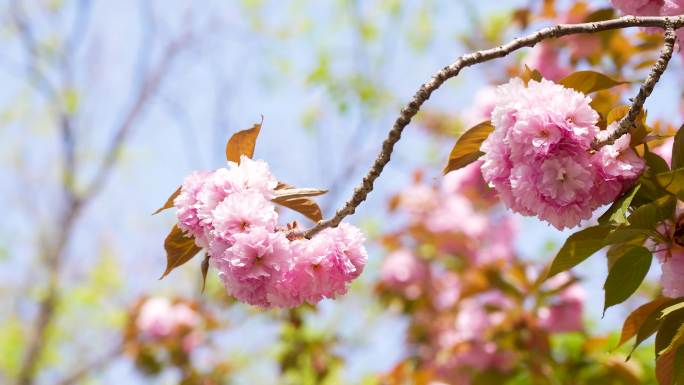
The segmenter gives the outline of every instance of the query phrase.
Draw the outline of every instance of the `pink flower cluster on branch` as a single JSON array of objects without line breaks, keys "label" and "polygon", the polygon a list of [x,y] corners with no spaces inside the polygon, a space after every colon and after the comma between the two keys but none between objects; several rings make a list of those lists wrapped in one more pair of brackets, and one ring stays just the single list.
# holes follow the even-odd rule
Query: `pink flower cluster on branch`
[{"label": "pink flower cluster on branch", "polygon": [[311,239],[288,239],[287,233],[289,229],[278,227],[278,214],[272,201],[278,183],[265,162],[252,160],[243,155],[239,164],[230,161],[227,167],[211,172],[195,172],[186,177],[179,194],[173,202],[177,210],[178,226],[189,235],[193,236],[198,247],[205,248],[209,255],[211,264],[219,271],[219,276],[229,293],[242,302],[262,307],[294,307],[306,302],[314,304],[325,298],[333,298],[346,293],[349,283],[361,274],[367,260],[367,254],[363,245],[364,237],[356,227],[342,222],[338,227],[324,230]]},{"label": "pink flower cluster on branch", "polygon": [[496,189],[505,204],[513,210],[527,216],[536,216],[559,229],[570,228],[591,217],[595,209],[611,202],[622,192],[635,181],[643,169],[644,163],[629,146],[630,138],[628,133],[611,145],[604,146],[597,152],[590,150],[595,138],[605,135],[597,126],[599,114],[590,107],[591,99],[583,94],[546,80],[530,81],[527,85],[520,79],[516,78],[497,88],[495,107],[491,116],[494,130],[482,144],[483,158],[482,170],[485,180]]}]

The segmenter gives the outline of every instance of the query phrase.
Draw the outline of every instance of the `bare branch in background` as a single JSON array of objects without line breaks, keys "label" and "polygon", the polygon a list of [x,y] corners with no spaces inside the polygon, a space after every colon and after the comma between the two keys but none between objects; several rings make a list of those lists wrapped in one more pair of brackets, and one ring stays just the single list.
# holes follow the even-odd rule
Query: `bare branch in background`
[{"label": "bare branch in background", "polygon": [[652,27],[675,30],[684,26],[684,16],[670,17],[644,17],[627,16],[620,18],[596,22],[575,24],[562,24],[545,28],[524,37],[518,38],[504,45],[494,48],[463,55],[452,64],[445,67],[434,75],[431,80],[422,85],[408,104],[401,110],[400,114],[382,145],[382,149],[361,183],[355,190],[351,198],[330,218],[319,222],[311,228],[300,233],[307,238],[310,238],[325,228],[336,227],[345,217],[354,213],[356,209],[373,189],[375,180],[379,177],[391,157],[395,144],[400,140],[403,130],[410,122],[430,96],[435,91],[447,80],[458,75],[462,69],[471,66],[506,56],[522,47],[531,47],[544,40],[575,34],[594,33],[610,30],[634,27]]},{"label": "bare branch in background", "polygon": [[[46,344],[47,331],[55,316],[55,309],[61,297],[59,286],[61,265],[67,245],[72,235],[75,223],[82,211],[81,209],[100,192],[109,178],[122,148],[134,127],[167,76],[174,61],[178,56],[191,42],[191,34],[187,31],[167,44],[158,63],[155,68],[143,74],[144,78],[141,86],[130,108],[125,114],[121,124],[117,127],[105,153],[104,158],[91,183],[82,195],[76,195],[74,187],[78,171],[75,156],[75,141],[72,117],[66,112],[56,87],[39,68],[40,54],[32,29],[18,2],[14,1],[12,14],[23,48],[27,53],[29,74],[35,81],[37,87],[51,104],[57,107],[57,124],[59,128],[63,159],[62,172],[62,188],[64,196],[64,206],[57,222],[57,234],[54,242],[46,245],[42,253],[42,257],[48,276],[46,295],[38,302],[38,311],[26,348],[26,353],[21,364],[16,383],[20,385],[30,385],[34,383],[36,368]],[[53,64],[65,79],[69,80],[69,64],[78,42],[79,25],[87,25],[90,12],[81,10],[72,33],[76,35],[68,40],[69,51],[64,53],[65,56]]]}]

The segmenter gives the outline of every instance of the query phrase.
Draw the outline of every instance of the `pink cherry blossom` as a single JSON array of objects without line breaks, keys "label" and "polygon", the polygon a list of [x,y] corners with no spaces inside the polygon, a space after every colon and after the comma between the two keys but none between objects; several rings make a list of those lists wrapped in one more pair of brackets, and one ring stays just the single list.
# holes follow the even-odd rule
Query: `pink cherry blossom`
[{"label": "pink cherry blossom", "polygon": [[220,168],[213,172],[208,178],[202,189],[198,194],[198,216],[206,226],[211,226],[213,217],[212,211],[229,195],[236,192],[247,191],[251,191],[258,192],[267,199],[271,199],[278,182],[270,172],[268,165],[263,160],[252,160],[242,155],[240,164],[233,162],[228,162],[228,168]]},{"label": "pink cherry blossom", "polygon": [[483,338],[485,333],[491,328],[501,324],[506,318],[505,310],[509,309],[512,305],[511,301],[499,291],[490,291],[461,301],[455,324],[459,340],[465,341]]},{"label": "pink cherry blossom", "polygon": [[[610,0],[613,6],[624,14],[638,16],[655,16],[659,15],[666,1],[664,0]],[[670,3],[673,1],[669,0],[666,3]]]},{"label": "pink cherry blossom", "polygon": [[538,70],[544,78],[555,81],[559,80],[568,75],[570,71],[568,67],[561,65],[558,51],[552,44],[543,42],[533,47],[529,54],[525,59],[524,64],[528,66],[529,68]]},{"label": "pink cherry blossom", "polygon": [[434,269],[429,273],[431,274],[430,287],[430,297],[435,308],[439,310],[444,310],[454,307],[457,303],[461,296],[462,286],[461,281],[458,275],[452,272]]},{"label": "pink cherry blossom", "polygon": [[140,309],[136,321],[136,327],[146,336],[153,338],[162,338],[170,335],[175,327],[175,321],[172,312],[172,307],[171,303],[167,298],[161,297],[147,299]]},{"label": "pink cherry blossom", "polygon": [[206,228],[211,229],[213,217],[212,211],[229,195],[238,191],[238,184],[236,180],[236,173],[230,169],[226,168],[219,168],[209,175],[204,185],[197,195],[198,215],[202,223]]},{"label": "pink cherry blossom", "polygon": [[239,165],[229,161],[230,168],[237,174],[236,179],[239,190],[251,190],[259,192],[265,197],[269,199],[273,197],[274,190],[278,183],[277,179],[273,176],[267,163],[261,160],[253,160],[243,155],[240,159]]},{"label": "pink cherry blossom", "polygon": [[219,271],[219,276],[230,294],[238,299],[247,303],[263,307],[271,306],[268,296],[272,287],[283,275],[289,268],[292,258],[289,242],[283,232],[271,232],[261,227],[256,227],[245,233],[237,233],[233,235],[234,244],[221,255],[212,255],[211,261]]},{"label": "pink cherry blossom", "polygon": [[436,233],[453,232],[461,232],[469,236],[474,237],[480,236],[486,229],[488,222],[485,216],[475,211],[470,201],[466,198],[460,195],[448,195],[440,199],[439,204],[430,215],[425,218],[426,227],[431,231]]},{"label": "pink cherry blossom", "polygon": [[515,362],[514,353],[501,348],[494,342],[477,341],[479,342],[467,344],[467,349],[461,349],[452,357],[453,361],[457,363],[460,367],[474,368],[478,370],[495,369],[504,372],[511,370]]},{"label": "pink cherry blossom", "polygon": [[482,145],[483,156],[482,171],[485,180],[496,189],[505,205],[515,211],[528,216],[534,215],[560,229],[577,226],[581,220],[589,219],[595,209],[612,201],[635,180],[643,169],[643,162],[629,147],[629,137],[624,137],[614,144],[594,155],[588,150],[599,132],[597,125],[598,115],[589,105],[590,99],[583,94],[546,80],[529,82],[527,89],[520,79],[513,79],[498,89],[496,106],[492,114],[494,130]]},{"label": "pink cherry blossom", "polygon": [[[367,259],[367,254],[362,244],[362,237],[359,231],[349,224],[335,228],[325,229],[308,241],[301,240],[293,243],[294,265],[285,275],[283,281],[279,286],[280,291],[287,290],[293,303],[302,300],[315,304],[324,298],[335,298],[346,293],[350,282],[362,272]],[[277,296],[287,302],[287,296],[282,295]]]},{"label": "pink cherry blossom", "polygon": [[669,253],[669,257],[661,263],[662,272],[661,281],[664,296],[675,298],[684,297],[684,250],[680,247],[676,247],[675,250]]},{"label": "pink cherry blossom", "polygon": [[174,205],[177,210],[178,226],[192,236],[196,238],[198,244],[206,246],[205,232],[198,215],[198,195],[202,189],[208,177],[211,173],[207,172],[193,172],[184,179],[179,195],[174,200]]},{"label": "pink cherry blossom", "polygon": [[353,225],[342,222],[337,227],[324,230],[330,237],[334,239],[337,252],[343,254],[352,264],[354,268],[350,275],[352,279],[357,278],[362,272],[368,260],[367,252],[363,244],[365,240],[365,238],[361,231]]},{"label": "pink cherry blossom", "polygon": [[671,138],[666,139],[662,144],[652,149],[653,153],[654,153],[662,157],[667,163],[667,164],[671,166],[672,153],[673,149],[674,137],[669,137]]},{"label": "pink cherry blossom", "polygon": [[277,223],[277,214],[273,203],[265,199],[261,193],[251,190],[236,192],[226,197],[212,212],[213,235],[224,240],[230,240],[234,234],[248,232],[251,228],[258,227],[262,227],[269,231],[273,231]]},{"label": "pink cherry blossom", "polygon": [[173,306],[172,312],[174,320],[176,325],[187,328],[193,328],[199,325],[201,319],[198,313],[187,304],[185,303],[178,303]]},{"label": "pink cherry blossom", "polygon": [[399,249],[388,255],[383,262],[380,271],[380,278],[384,285],[403,294],[409,299],[417,299],[422,293],[422,286],[428,275],[428,266],[407,249]]},{"label": "pink cherry blossom", "polygon": [[474,253],[473,263],[477,265],[485,265],[494,263],[500,261],[511,261],[514,257],[514,242],[518,227],[515,218],[508,216],[504,217],[489,221],[488,228],[484,235],[482,242],[479,244]]},{"label": "pink cherry blossom", "polygon": [[407,187],[399,196],[399,205],[416,219],[430,212],[436,207],[438,199],[434,189],[429,186],[422,184],[418,184]]},{"label": "pink cherry blossom", "polygon": [[600,150],[598,155],[599,165],[602,172],[606,180],[614,179],[632,181],[638,177],[644,169],[645,163],[643,159],[638,156],[630,146],[630,142],[631,138],[630,134],[625,134],[616,140],[613,144],[604,146]]},{"label": "pink cherry blossom", "polygon": [[558,301],[547,307],[540,308],[538,315],[540,326],[553,333],[558,333],[578,331],[583,329],[582,315],[584,302],[586,297],[586,292],[579,284],[572,284],[561,292]]},{"label": "pink cherry blossom", "polygon": [[183,329],[190,330],[198,326],[201,321],[200,315],[193,309],[185,303],[176,303],[175,305],[168,299],[164,297],[154,297],[146,300],[140,308],[136,320],[136,326],[143,336],[153,339],[159,339],[168,337],[178,332]]}]

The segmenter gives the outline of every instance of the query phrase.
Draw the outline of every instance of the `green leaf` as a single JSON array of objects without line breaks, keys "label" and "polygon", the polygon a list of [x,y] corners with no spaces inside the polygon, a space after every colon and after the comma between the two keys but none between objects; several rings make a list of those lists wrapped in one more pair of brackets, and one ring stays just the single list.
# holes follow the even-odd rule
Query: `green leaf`
[{"label": "green leaf", "polygon": [[684,309],[684,298],[679,298],[681,299],[676,299],[669,305],[665,308],[661,310],[660,314],[660,318],[664,318],[670,314],[679,310]]},{"label": "green leaf", "polygon": [[663,158],[649,150],[648,146],[645,146],[644,159],[645,159],[648,170],[651,174],[657,174],[667,172],[671,170],[667,163]]},{"label": "green leaf", "polygon": [[628,219],[630,228],[635,229],[641,229],[650,231],[654,231],[659,223],[665,220],[673,217],[676,201],[672,196],[665,196],[651,203],[640,206],[634,210]]},{"label": "green leaf", "polygon": [[642,240],[636,240],[632,242],[623,243],[619,243],[611,245],[606,252],[608,270],[609,268],[610,270],[617,260],[624,255],[627,251],[635,246],[639,246],[643,245],[645,238]]},{"label": "green leaf", "polygon": [[638,288],[646,276],[651,265],[652,259],[652,255],[649,250],[641,246],[630,248],[622,257],[618,259],[610,270],[604,285],[605,294],[604,313],[610,307],[623,302],[631,296]]},{"label": "green leaf", "polygon": [[[666,316],[661,318],[661,324],[656,335],[655,348],[658,355],[664,354],[668,351],[672,351],[676,349],[684,343],[684,339],[676,342],[676,337],[684,325],[684,310],[680,309],[670,313]],[[683,335],[679,337],[684,338],[684,331],[682,331]]]},{"label": "green leaf", "polygon": [[658,320],[659,311],[668,305],[672,301],[669,299],[664,297],[660,297],[643,305],[634,310],[624,321],[619,342],[618,347],[622,345],[633,337],[637,335],[638,333],[651,318],[656,321]]},{"label": "green leaf", "polygon": [[458,139],[449,156],[448,164],[443,171],[445,173],[462,168],[475,161],[483,154],[479,149],[482,143],[494,129],[490,121],[486,121],[478,124],[465,132]]},{"label": "green leaf", "polygon": [[681,128],[684,128],[684,125],[682,125],[675,135],[673,144],[671,164],[672,166],[672,170],[675,170],[684,167],[684,130]]},{"label": "green leaf", "polygon": [[614,230],[609,234],[607,236],[604,241],[604,245],[612,245],[624,243],[628,242],[633,243],[633,242],[641,240],[639,243],[643,243],[646,239],[653,234],[653,232],[641,229],[637,229],[631,228],[627,226],[622,226]]},{"label": "green leaf", "polygon": [[226,157],[228,161],[239,163],[242,155],[252,158],[254,153],[257,138],[261,129],[263,121],[263,116],[261,123],[256,123],[249,129],[243,130],[236,133],[230,138],[226,145]]},{"label": "green leaf", "polygon": [[152,215],[155,215],[159,213],[164,210],[168,209],[174,206],[174,202],[175,198],[179,195],[181,191],[181,187],[179,186],[175,192],[170,196],[169,197],[163,206],[156,210]]},{"label": "green leaf", "polygon": [[672,196],[666,196],[647,204],[637,207],[627,219],[629,223],[627,226],[621,226],[612,231],[605,239],[606,245],[628,242],[638,239],[657,235],[655,230],[658,224],[663,221],[672,217],[674,213],[675,201]]},{"label": "green leaf", "polygon": [[626,192],[617,200],[610,207],[597,221],[601,224],[613,223],[618,224],[624,224],[628,223],[626,215],[631,204],[641,185],[637,184],[631,188]]},{"label": "green leaf", "polygon": [[566,241],[558,253],[551,265],[547,278],[555,275],[563,271],[568,270],[577,265],[599,250],[604,246],[604,240],[611,230],[610,226],[594,226],[582,230],[571,235]]},{"label": "green leaf", "polygon": [[175,225],[165,240],[164,245],[167,255],[167,265],[166,269],[160,278],[161,279],[168,275],[172,270],[182,265],[194,257],[201,249],[196,245],[193,237],[187,237],[177,225]]},{"label": "green leaf", "polygon": [[654,174],[648,168],[641,176],[637,182],[642,186],[633,201],[632,206],[639,206],[650,203],[662,197],[671,194],[662,188],[656,180]]},{"label": "green leaf", "polygon": [[684,200],[684,168],[680,168],[668,172],[658,173],[655,177],[657,181],[665,190],[674,195],[680,200]]},{"label": "green leaf", "polygon": [[657,354],[666,354],[674,351],[680,348],[684,343],[684,323],[680,323],[675,333],[667,346]]},{"label": "green leaf", "polygon": [[623,81],[617,81],[603,74],[592,71],[577,71],[560,80],[558,83],[564,86],[585,94],[607,89],[623,84],[628,83]]}]

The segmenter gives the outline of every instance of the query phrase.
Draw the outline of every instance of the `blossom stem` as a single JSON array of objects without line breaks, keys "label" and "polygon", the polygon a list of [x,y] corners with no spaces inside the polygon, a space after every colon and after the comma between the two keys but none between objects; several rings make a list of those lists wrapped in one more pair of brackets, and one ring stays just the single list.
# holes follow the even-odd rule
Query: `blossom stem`
[{"label": "blossom stem", "polygon": [[675,29],[669,24],[665,30],[664,43],[658,60],[654,63],[648,76],[641,86],[637,95],[634,99],[627,114],[620,121],[617,129],[606,139],[599,141],[595,141],[592,147],[595,150],[605,145],[611,144],[623,135],[629,132],[631,128],[635,127],[635,122],[641,111],[646,100],[650,95],[659,79],[666,69],[672,56],[676,39]]},{"label": "blossom stem", "polygon": [[[544,40],[577,34],[596,33],[604,31],[634,27],[649,27],[666,29],[672,37],[674,30],[684,27],[684,15],[672,17],[646,17],[628,16],[603,21],[575,24],[561,24],[545,28],[523,37],[517,38],[502,46],[463,55],[454,62],[434,74],[430,80],[421,85],[408,104],[401,111],[384,141],[380,152],[359,186],[356,187],[350,199],[331,218],[320,221],[311,228],[300,233],[306,238],[310,238],[325,228],[336,227],[346,217],[354,213],[356,209],[373,189],[374,183],[390,160],[395,145],[400,139],[403,131],[434,91],[441,87],[445,81],[458,75],[462,69],[498,58],[504,57],[521,48],[534,46]],[[644,100],[648,95],[661,74],[657,75],[650,90],[642,88],[644,92]],[[670,44],[669,52],[671,56],[672,46],[668,41],[674,43],[673,38],[666,38],[666,46]]]}]

